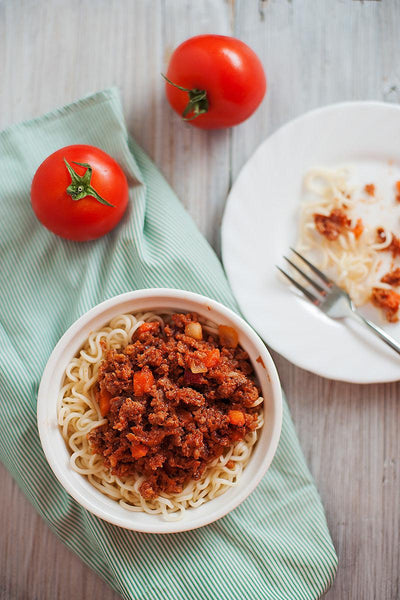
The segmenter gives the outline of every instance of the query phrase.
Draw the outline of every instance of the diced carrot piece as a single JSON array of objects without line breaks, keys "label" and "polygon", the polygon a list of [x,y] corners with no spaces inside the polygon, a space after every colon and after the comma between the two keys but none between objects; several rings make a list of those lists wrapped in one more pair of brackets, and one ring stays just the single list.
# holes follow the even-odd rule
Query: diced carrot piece
[{"label": "diced carrot piece", "polygon": [[359,218],[356,223],[355,227],[352,230],[356,239],[358,239],[362,233],[364,229],[363,223],[361,218]]},{"label": "diced carrot piece", "polygon": [[218,348],[217,348],[210,350],[207,354],[204,360],[204,363],[207,368],[211,368],[216,366],[220,361],[220,352]]},{"label": "diced carrot piece", "polygon": [[234,328],[228,326],[220,325],[218,328],[220,342],[222,346],[226,346],[232,348],[236,348],[238,344],[238,334]]},{"label": "diced carrot piece", "polygon": [[142,370],[134,373],[133,381],[134,385],[134,396],[142,396],[147,393],[149,393],[154,383],[154,377],[150,369],[146,365]]},{"label": "diced carrot piece", "polygon": [[107,415],[110,409],[112,396],[111,393],[104,389],[100,389],[97,396],[97,400],[99,405],[101,415],[104,417]]},{"label": "diced carrot piece", "polygon": [[245,416],[243,412],[242,411],[234,410],[229,410],[228,413],[228,417],[231,424],[236,426],[240,426],[240,427],[245,425]]},{"label": "diced carrot piece", "polygon": [[137,445],[132,445],[131,447],[131,451],[132,457],[138,459],[143,457],[147,455],[148,449],[146,446],[139,444]]}]

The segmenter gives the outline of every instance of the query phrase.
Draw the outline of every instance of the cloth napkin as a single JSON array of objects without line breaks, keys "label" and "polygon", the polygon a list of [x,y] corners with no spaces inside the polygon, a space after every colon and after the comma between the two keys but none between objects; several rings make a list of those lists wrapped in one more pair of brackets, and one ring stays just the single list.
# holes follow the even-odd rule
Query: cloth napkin
[{"label": "cloth napkin", "polygon": [[[318,493],[305,463],[286,405],[279,448],[267,474],[249,498],[227,516],[212,524],[194,531],[171,535],[154,535],[131,532],[104,522],[82,508],[65,492],[49,468],[41,448],[36,423],[36,398],[42,372],[54,345],[73,321],[96,304],[116,294],[145,287],[172,287],[190,290],[210,296],[238,310],[219,261],[155,166],[127,133],[117,90],[111,89],[93,95],[41,117],[9,128],[0,135],[0,457],[32,504],[62,541],[112,586],[123,598],[133,600],[201,600],[308,599],[319,598],[330,586],[334,578],[337,561]],[[65,241],[49,232],[36,220],[30,205],[30,184],[37,167],[48,155],[61,147],[77,143],[90,144],[101,148],[115,158],[127,175],[130,188],[130,205],[122,222],[112,233],[96,241],[83,243]]]}]

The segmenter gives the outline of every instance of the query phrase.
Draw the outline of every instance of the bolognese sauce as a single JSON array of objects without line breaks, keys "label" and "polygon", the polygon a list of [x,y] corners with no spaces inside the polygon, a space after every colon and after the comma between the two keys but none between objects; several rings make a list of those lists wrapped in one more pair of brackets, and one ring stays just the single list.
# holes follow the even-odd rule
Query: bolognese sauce
[{"label": "bolognese sauce", "polygon": [[400,304],[400,295],[396,292],[394,290],[374,287],[371,294],[371,301],[376,307],[381,308],[384,312],[386,319],[390,322],[398,322],[398,312]]},{"label": "bolognese sauce", "polygon": [[339,208],[336,208],[331,211],[329,215],[325,215],[316,213],[313,215],[316,228],[319,233],[325,236],[328,240],[333,241],[337,239],[341,233],[347,229],[350,229],[351,221],[343,210]]},{"label": "bolognese sauce", "polygon": [[247,354],[238,344],[237,333],[231,327],[220,327],[220,336],[207,335],[196,314],[173,314],[163,330],[159,322],[144,323],[134,335],[132,342],[121,351],[109,350],[99,370],[96,395],[100,410],[108,422],[90,431],[88,438],[92,452],[102,456],[106,467],[119,477],[126,477],[133,474],[144,476],[139,491],[144,499],[149,500],[157,497],[160,493],[179,494],[190,480],[198,480],[208,465],[230,447],[257,428],[258,409],[254,405],[261,394],[252,377],[253,370]]},{"label": "bolognese sauce", "polygon": [[[390,244],[384,248],[381,249],[381,251],[391,251],[393,258],[400,254],[400,238],[396,237],[392,232],[392,239]],[[387,239],[385,230],[380,226],[377,230],[377,243],[385,243]]]},{"label": "bolognese sauce", "polygon": [[381,278],[381,282],[386,283],[394,287],[399,287],[400,285],[400,268],[398,267],[387,273]]}]

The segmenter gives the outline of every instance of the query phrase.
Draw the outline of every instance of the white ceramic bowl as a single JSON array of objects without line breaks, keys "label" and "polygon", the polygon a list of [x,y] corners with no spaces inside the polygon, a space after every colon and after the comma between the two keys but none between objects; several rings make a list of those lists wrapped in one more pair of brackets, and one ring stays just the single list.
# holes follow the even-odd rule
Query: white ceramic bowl
[{"label": "white ceramic bowl", "polygon": [[[93,308],[76,321],[64,334],[52,352],[43,374],[38,395],[38,426],[42,446],[49,464],[57,478],[69,494],[85,508],[104,520],[127,529],[151,533],[174,533],[198,528],[219,519],[235,508],[252,492],[268,469],[278,445],[282,419],[282,396],[278,375],[271,357],[260,338],[239,316],[221,304],[203,296],[181,290],[161,289],[148,289],[126,293],[107,300]],[[187,510],[182,520],[173,522],[164,521],[161,516],[137,512],[130,512],[92,486],[85,477],[74,471],[69,464],[70,455],[57,424],[56,399],[63,380],[66,366],[82,347],[90,332],[103,326],[118,314],[148,310],[156,310],[171,309],[183,312],[193,311],[219,324],[230,325],[238,331],[240,344],[248,353],[258,379],[264,399],[265,422],[251,457],[237,485],[229,489],[219,497],[208,502],[199,507]]]}]

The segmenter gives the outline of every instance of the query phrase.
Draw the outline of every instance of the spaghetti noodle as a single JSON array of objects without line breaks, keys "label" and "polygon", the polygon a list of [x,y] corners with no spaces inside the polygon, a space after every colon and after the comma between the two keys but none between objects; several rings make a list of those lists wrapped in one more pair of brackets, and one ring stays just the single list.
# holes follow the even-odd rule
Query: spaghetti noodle
[{"label": "spaghetti noodle", "polygon": [[[360,205],[360,200],[357,196],[357,190],[349,182],[349,172],[345,169],[314,168],[308,171],[304,179],[304,187],[306,198],[302,203],[300,215],[299,236],[297,247],[298,251],[310,256],[315,264],[322,270],[332,273],[332,277],[338,285],[347,291],[356,305],[361,306],[370,300],[372,288],[390,289],[389,285],[379,280],[379,272],[382,261],[379,251],[390,247],[392,240],[392,233],[381,228],[383,242],[377,240],[376,228],[370,228],[366,223],[361,227],[361,221],[354,212]],[[348,225],[340,229],[339,233],[329,239],[319,232],[316,218],[330,217],[334,212],[344,214],[348,217]],[[363,203],[373,203],[377,201],[371,193],[367,193]]]}]

